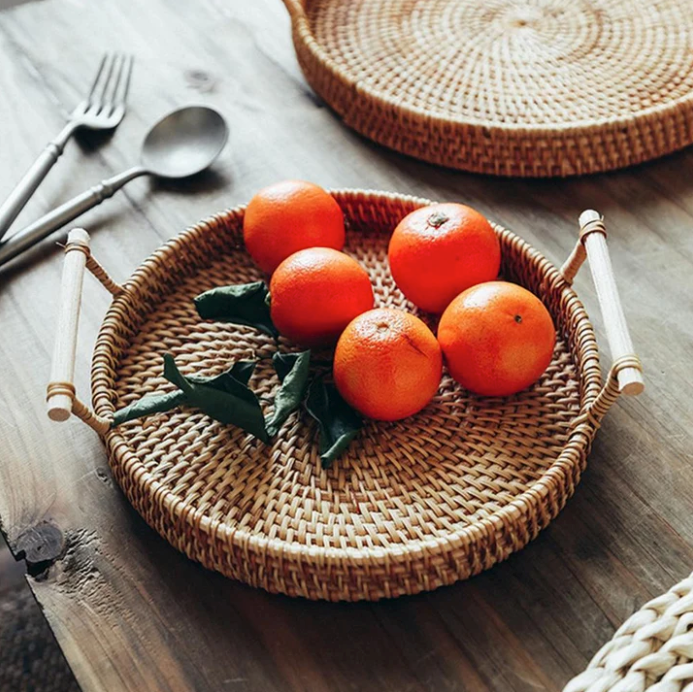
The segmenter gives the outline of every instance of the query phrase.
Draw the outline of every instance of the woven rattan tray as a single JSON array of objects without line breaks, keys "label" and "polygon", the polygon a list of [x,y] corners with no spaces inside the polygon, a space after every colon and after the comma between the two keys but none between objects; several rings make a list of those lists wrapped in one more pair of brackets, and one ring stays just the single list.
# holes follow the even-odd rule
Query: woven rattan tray
[{"label": "woven rattan tray", "polygon": [[693,140],[693,3],[688,0],[535,0],[524,2],[509,0],[284,0],[292,18],[294,42],[300,64],[310,84],[349,126],[377,142],[426,161],[476,172],[514,176],[561,176],[609,170],[645,161],[689,145]]},{"label": "woven rattan tray", "polygon": [[[200,321],[191,297],[214,286],[263,278],[242,246],[242,207],[220,214],[187,230],[147,259],[123,286],[115,284],[89,254],[87,233],[73,230],[67,249],[60,328],[49,395],[49,413],[53,419],[67,419],[71,409],[103,437],[114,476],[144,519],[179,550],[208,567],[268,591],[332,600],[378,599],[433,589],[480,572],[522,547],[556,516],[576,487],[599,422],[620,391],[639,392],[642,380],[619,306],[599,215],[585,213],[582,235],[600,296],[615,362],[603,387],[593,328],[569,282],[586,256],[580,242],[561,272],[512,232],[496,227],[502,245],[504,277],[524,285],[544,299],[559,333],[553,361],[536,387],[506,399],[478,398],[464,391],[446,375],[434,401],[418,415],[395,423],[369,422],[341,459],[326,471],[320,467],[314,426],[307,415],[292,414],[273,445],[266,446],[237,428],[220,425],[194,409],[182,408],[110,429],[112,412],[149,392],[168,386],[162,376],[162,353],[171,352],[184,373],[211,375],[225,370],[234,359],[266,355],[275,349],[271,338],[248,327]],[[403,216],[427,201],[383,192],[342,191],[334,193],[348,223],[347,251],[361,261],[372,277],[377,304],[411,308],[393,284],[386,261],[388,236]],[[74,397],[72,383],[77,316],[84,263],[115,296],[98,335],[92,366],[93,412]],[[267,394],[278,384],[269,366],[254,377],[255,390]]]}]

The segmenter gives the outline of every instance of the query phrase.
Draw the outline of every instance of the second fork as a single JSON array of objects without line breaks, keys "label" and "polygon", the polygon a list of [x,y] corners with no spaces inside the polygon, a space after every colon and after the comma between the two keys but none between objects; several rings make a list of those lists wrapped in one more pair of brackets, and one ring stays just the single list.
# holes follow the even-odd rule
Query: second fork
[{"label": "second fork", "polygon": [[1,239],[49,171],[61,155],[68,140],[78,128],[83,127],[90,129],[114,129],[121,121],[125,112],[125,104],[132,69],[133,57],[121,54],[105,54],[102,59],[87,97],[72,111],[64,128],[46,147],[12,192],[0,207],[0,239]]}]

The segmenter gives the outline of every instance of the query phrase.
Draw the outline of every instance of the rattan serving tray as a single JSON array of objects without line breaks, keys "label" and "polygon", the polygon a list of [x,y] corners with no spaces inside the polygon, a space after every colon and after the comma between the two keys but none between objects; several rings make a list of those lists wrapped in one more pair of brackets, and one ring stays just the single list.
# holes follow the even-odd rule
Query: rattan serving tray
[{"label": "rattan serving tray", "polygon": [[[233,360],[271,354],[275,347],[271,338],[248,327],[200,321],[191,298],[210,287],[263,279],[242,245],[242,207],[209,218],[179,235],[145,261],[122,287],[112,281],[89,254],[87,232],[72,230],[66,252],[59,334],[48,396],[50,417],[64,420],[72,410],[103,436],[114,477],[145,520],[179,550],[210,568],[269,591],[329,600],[379,599],[433,589],[480,572],[524,546],[558,513],[574,490],[600,420],[621,391],[639,392],[642,381],[613,284],[601,219],[593,212],[583,219],[582,239],[561,272],[512,232],[496,227],[502,245],[504,277],[527,287],[543,299],[555,321],[559,338],[551,365],[536,386],[513,397],[498,399],[474,397],[445,376],[436,399],[418,415],[395,423],[369,422],[342,458],[326,471],[320,467],[314,425],[304,412],[293,414],[270,447],[239,430],[213,421],[195,409],[183,408],[110,428],[112,412],[149,392],[170,386],[162,377],[162,353],[171,352],[184,373],[211,375],[227,369]],[[346,250],[364,264],[372,279],[378,304],[413,309],[394,286],[386,263],[388,236],[403,216],[427,201],[389,193],[342,191],[334,193],[348,223]],[[77,319],[84,263],[115,296],[98,335],[92,366],[93,412],[75,397],[72,383]],[[596,281],[615,359],[605,386],[602,382],[593,327],[569,282],[585,257],[585,247]],[[278,384],[269,364],[259,367],[252,386],[267,394]]]},{"label": "rattan serving tray", "polygon": [[451,0],[284,0],[292,18],[294,43],[301,68],[315,91],[354,129],[377,142],[426,161],[471,171],[508,176],[563,176],[609,170],[645,161],[687,146],[693,141],[693,2],[684,0]]}]

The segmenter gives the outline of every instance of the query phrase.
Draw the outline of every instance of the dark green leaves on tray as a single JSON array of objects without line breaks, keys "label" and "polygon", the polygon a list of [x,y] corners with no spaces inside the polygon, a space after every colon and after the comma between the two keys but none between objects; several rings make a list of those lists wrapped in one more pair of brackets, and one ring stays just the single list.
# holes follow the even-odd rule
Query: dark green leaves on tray
[{"label": "dark green leaves on tray", "polygon": [[231,424],[241,428],[264,442],[276,434],[292,412],[298,409],[306,393],[310,358],[310,350],[299,353],[274,353],[273,364],[281,382],[276,394],[273,413],[266,418],[263,414],[258,398],[247,385],[257,363],[249,361],[238,361],[228,371],[213,377],[183,376],[170,354],[165,354],[163,374],[166,379],[177,387],[177,391],[148,395],[120,410],[114,416],[114,426],[136,418],[168,410],[184,404],[197,408],[212,418],[224,424]]},{"label": "dark green leaves on tray", "polygon": [[186,377],[181,374],[170,354],[165,354],[164,359],[164,377],[178,387],[178,391],[148,395],[120,410],[114,416],[113,426],[118,425],[133,419],[154,413],[166,411],[186,403],[200,409],[216,420],[236,425],[265,441],[269,440],[265,427],[263,414],[256,396],[247,385],[256,364],[249,361],[237,361],[228,371],[213,377]]},{"label": "dark green leaves on tray", "polygon": [[314,379],[309,387],[308,382],[311,351],[297,353],[274,353],[272,363],[281,383],[276,393],[272,414],[264,417],[258,398],[247,385],[257,364],[251,361],[237,361],[228,371],[213,377],[183,376],[170,353],[164,356],[164,377],[179,389],[175,391],[147,395],[114,413],[113,427],[137,418],[170,410],[181,405],[187,405],[197,408],[221,423],[236,425],[266,443],[277,434],[290,415],[299,408],[304,399],[307,412],[317,421],[319,428],[319,451],[323,468],[329,468],[354,438],[363,425],[361,418],[342,398],[333,384],[327,384],[322,377]]},{"label": "dark green leaves on tray", "polygon": [[179,371],[171,355],[167,353],[164,357],[164,377],[185,393],[186,403],[201,410],[212,418],[222,423],[236,425],[264,442],[269,441],[263,414],[257,396],[247,385],[233,375],[233,368],[217,377],[209,379],[184,377]]},{"label": "dark green leaves on tray", "polygon": [[327,384],[321,377],[311,382],[306,403],[306,410],[318,423],[320,432],[319,443],[320,458],[323,468],[329,468],[333,462],[349,445],[363,425],[361,418],[343,399],[333,384]]},{"label": "dark green leaves on tray", "polygon": [[305,395],[307,389],[310,358],[310,351],[286,354],[276,352],[273,357],[273,365],[281,381],[281,385],[275,398],[273,415],[266,421],[267,432],[271,437],[276,434],[291,413],[299,407]]},{"label": "dark green leaves on tray", "polygon": [[[342,398],[333,384],[327,384],[321,376],[309,384],[310,350],[298,353],[274,353],[272,363],[280,381],[269,415],[264,414],[257,396],[248,385],[258,362],[237,361],[229,370],[213,377],[185,376],[179,370],[171,354],[164,354],[163,376],[177,387],[176,391],[147,395],[115,413],[112,427],[145,416],[170,410],[181,405],[186,405],[199,409],[218,422],[237,426],[266,443],[277,434],[288,418],[303,402],[307,411],[318,423],[320,457],[323,468],[328,468],[348,446],[363,425],[360,417]],[[214,288],[197,296],[194,301],[198,314],[204,319],[228,322],[253,327],[277,338],[278,332],[271,319],[268,287],[263,281]]]},{"label": "dark green leaves on tray", "polygon": [[112,425],[114,427],[134,419],[157,413],[164,412],[186,403],[186,397],[184,392],[179,390],[171,392],[150,394],[115,412]]},{"label": "dark green leaves on tray", "polygon": [[197,296],[194,300],[197,311],[201,318],[238,324],[254,327],[276,338],[279,334],[271,319],[268,300],[269,292],[265,282],[257,281],[248,284],[224,286],[209,290]]}]

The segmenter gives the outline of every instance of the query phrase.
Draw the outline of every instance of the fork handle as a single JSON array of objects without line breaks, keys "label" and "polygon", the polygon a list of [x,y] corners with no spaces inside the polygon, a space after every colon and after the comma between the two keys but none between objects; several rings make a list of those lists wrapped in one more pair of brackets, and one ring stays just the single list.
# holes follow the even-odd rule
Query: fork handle
[{"label": "fork handle", "polygon": [[63,152],[66,144],[75,129],[73,123],[68,123],[59,134],[45,148],[4,202],[0,208],[0,239],[4,236],[14,220],[38,187],[49,171]]},{"label": "fork handle", "polygon": [[148,173],[146,169],[139,167],[135,167],[103,181],[90,189],[66,202],[51,212],[45,215],[32,224],[0,244],[0,265],[9,261],[82,214],[111,196],[128,182],[135,178]]}]

